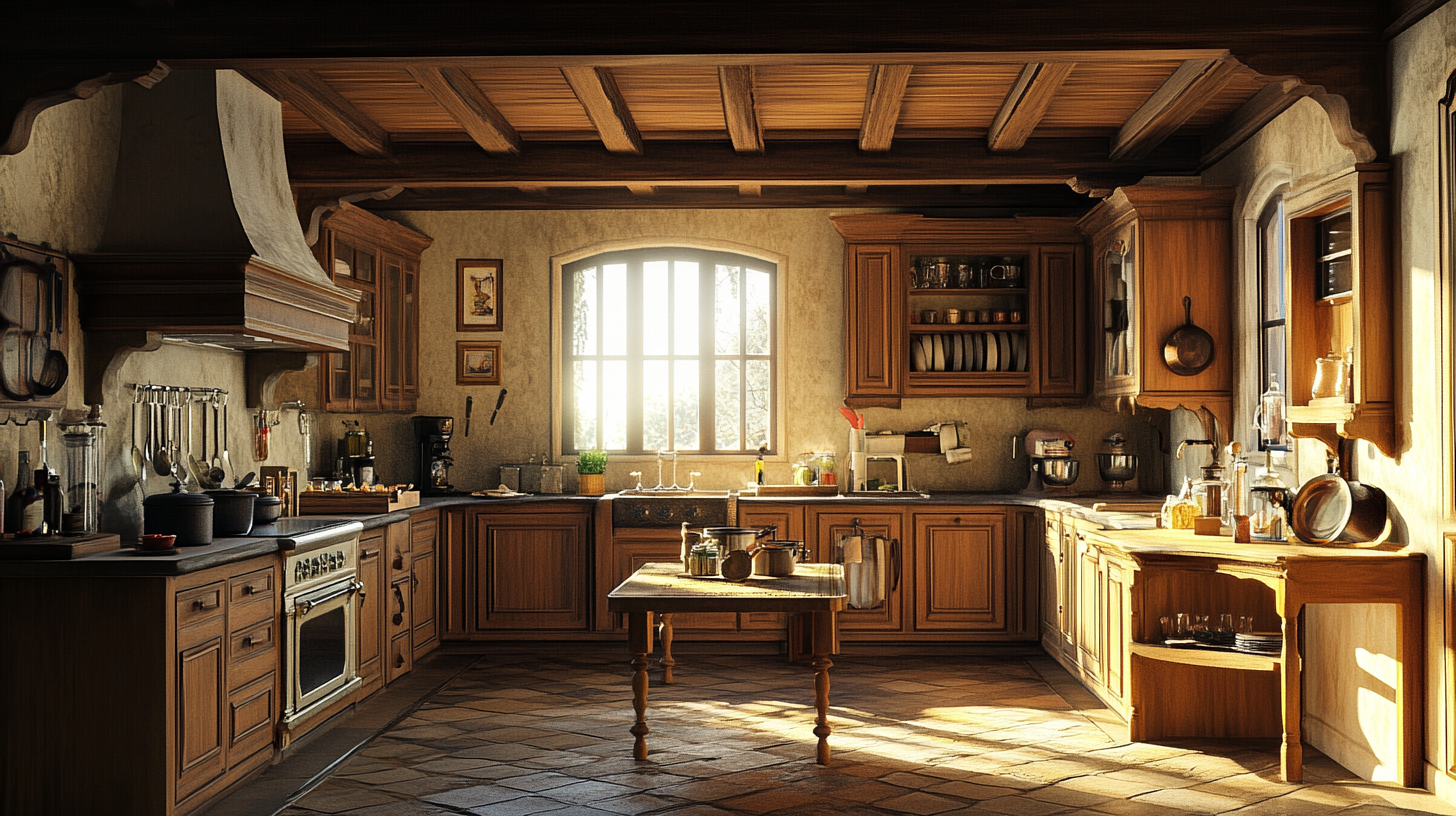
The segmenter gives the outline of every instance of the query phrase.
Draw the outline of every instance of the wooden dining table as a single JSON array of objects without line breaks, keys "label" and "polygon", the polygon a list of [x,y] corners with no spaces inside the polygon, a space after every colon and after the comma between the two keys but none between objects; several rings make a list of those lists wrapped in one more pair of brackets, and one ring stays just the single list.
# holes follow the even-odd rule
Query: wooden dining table
[{"label": "wooden dining table", "polygon": [[646,563],[608,594],[608,610],[627,614],[636,720],[629,732],[635,737],[634,758],[641,761],[648,758],[646,713],[649,657],[653,651],[652,614],[657,613],[664,618],[664,682],[672,683],[671,620],[672,613],[725,612],[782,612],[808,615],[815,691],[817,762],[826,766],[830,760],[828,715],[830,654],[837,652],[837,612],[845,607],[847,592],[842,564],[796,564],[794,575],[779,577],[754,576],[742,582],[730,582],[716,576],[689,576],[678,562]]}]

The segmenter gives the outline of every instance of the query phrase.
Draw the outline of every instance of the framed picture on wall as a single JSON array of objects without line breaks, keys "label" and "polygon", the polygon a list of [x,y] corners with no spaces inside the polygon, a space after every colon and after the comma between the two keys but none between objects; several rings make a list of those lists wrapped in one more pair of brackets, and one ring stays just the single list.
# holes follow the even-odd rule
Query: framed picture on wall
[{"label": "framed picture on wall", "polygon": [[498,385],[501,381],[501,342],[479,342],[457,341],[457,385]]},{"label": "framed picture on wall", "polygon": [[502,331],[502,278],[503,266],[501,260],[457,259],[457,331]]}]

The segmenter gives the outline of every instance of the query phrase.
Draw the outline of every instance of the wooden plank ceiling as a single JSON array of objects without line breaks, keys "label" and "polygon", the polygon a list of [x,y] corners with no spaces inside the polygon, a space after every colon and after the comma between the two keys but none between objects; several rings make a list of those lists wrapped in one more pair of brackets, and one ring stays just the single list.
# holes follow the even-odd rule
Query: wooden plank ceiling
[{"label": "wooden plank ceiling", "polygon": [[340,198],[379,208],[449,209],[833,206],[961,208],[970,212],[1047,214],[1080,212],[1114,187],[1148,177],[1198,174],[1303,95],[1300,83],[1260,75],[1221,51],[1195,52],[1041,53],[1030,59],[956,60],[943,55],[796,58],[668,57],[621,59],[598,65],[582,59],[321,60],[307,67],[240,64],[238,69],[282,102],[291,178],[302,209]]}]

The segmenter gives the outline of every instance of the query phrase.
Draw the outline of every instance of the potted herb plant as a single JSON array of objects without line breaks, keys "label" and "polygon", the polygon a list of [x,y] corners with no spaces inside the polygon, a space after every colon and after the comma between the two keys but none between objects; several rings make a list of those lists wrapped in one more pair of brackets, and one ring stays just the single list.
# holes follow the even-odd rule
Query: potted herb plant
[{"label": "potted herb plant", "polygon": [[605,491],[605,479],[604,474],[608,458],[607,452],[602,450],[589,450],[578,453],[577,468],[579,476],[578,485],[578,495],[603,495]]}]

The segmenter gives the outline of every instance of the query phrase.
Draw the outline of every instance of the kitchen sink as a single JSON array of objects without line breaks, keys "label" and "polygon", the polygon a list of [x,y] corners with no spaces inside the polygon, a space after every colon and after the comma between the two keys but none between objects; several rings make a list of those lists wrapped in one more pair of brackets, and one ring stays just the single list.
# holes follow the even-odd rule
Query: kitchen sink
[{"label": "kitchen sink", "polygon": [[690,527],[727,526],[734,514],[730,505],[737,502],[725,491],[694,491],[690,493],[668,494],[620,494],[612,499],[613,527],[652,528],[679,528],[685,521]]}]

